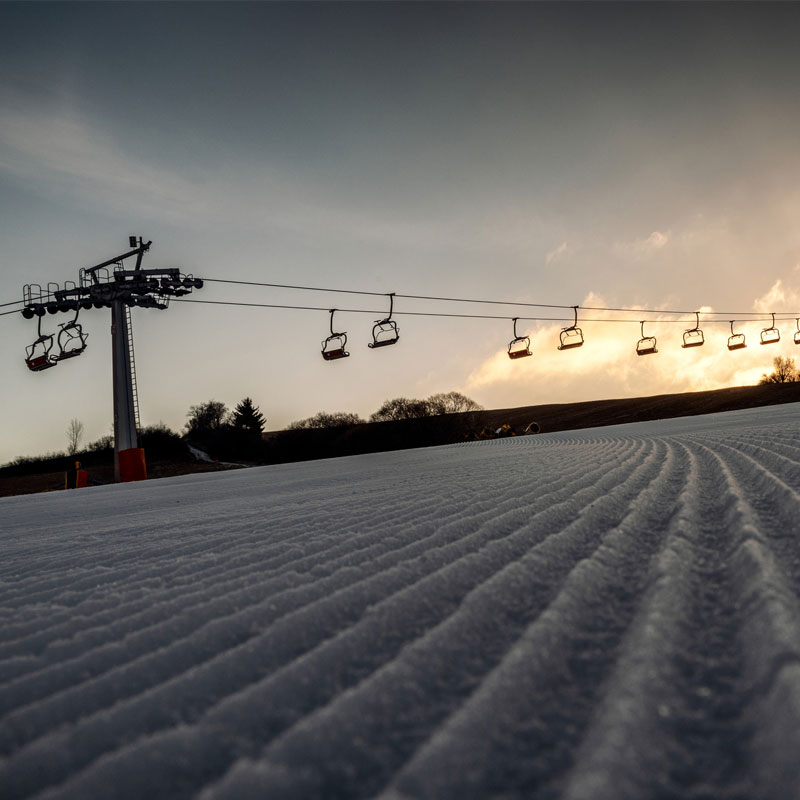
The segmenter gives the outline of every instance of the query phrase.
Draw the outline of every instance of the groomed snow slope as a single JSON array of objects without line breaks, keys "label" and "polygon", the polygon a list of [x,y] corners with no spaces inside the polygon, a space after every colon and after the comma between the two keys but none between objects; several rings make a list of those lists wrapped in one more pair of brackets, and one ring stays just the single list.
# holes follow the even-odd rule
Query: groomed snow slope
[{"label": "groomed snow slope", "polygon": [[0,500],[0,795],[10,798],[444,798],[558,798],[602,800],[657,798],[788,798],[800,797],[800,404],[717,415],[187,477]]}]

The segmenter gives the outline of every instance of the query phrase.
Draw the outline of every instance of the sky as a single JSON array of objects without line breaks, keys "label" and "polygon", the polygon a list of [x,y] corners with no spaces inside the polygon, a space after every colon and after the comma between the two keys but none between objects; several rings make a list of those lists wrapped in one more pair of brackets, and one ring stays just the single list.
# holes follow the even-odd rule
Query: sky
[{"label": "sky", "polygon": [[[23,284],[76,281],[78,270],[126,251],[129,234],[154,242],[144,267],[176,267],[200,277],[413,295],[651,310],[649,315],[581,311],[584,320],[629,318],[625,323],[580,321],[586,345],[558,352],[558,331],[571,322],[571,311],[398,299],[394,310],[496,315],[505,319],[400,316],[398,345],[369,350],[371,323],[387,311],[385,298],[205,282],[192,299],[357,309],[375,313],[337,313],[336,328],[347,331],[350,358],[325,363],[319,352],[330,323],[326,312],[174,302],[167,310],[132,310],[141,421],[181,429],[190,406],[215,398],[231,406],[251,396],[274,430],[322,410],[372,414],[385,399],[456,390],[491,408],[690,391],[756,383],[777,355],[800,355],[791,338],[800,312],[800,150],[800,92],[796,38],[800,6],[780,3],[30,3],[5,2],[0,14],[0,303],[20,300]],[[90,335],[85,354],[36,374],[25,367],[25,347],[36,338],[36,324],[16,314],[0,317],[0,461],[64,449],[70,419],[84,423],[85,443],[112,432],[110,311],[93,309],[79,318]],[[514,316],[565,318],[517,323],[531,340],[532,357],[510,361],[506,354]],[[704,347],[682,350],[681,334],[696,318],[668,316],[665,310],[703,310]],[[729,318],[751,313],[747,350],[728,352]],[[635,349],[643,316],[660,352],[637,359]],[[780,317],[781,343],[762,348],[756,344],[773,311]],[[55,331],[62,315],[42,320]]]}]

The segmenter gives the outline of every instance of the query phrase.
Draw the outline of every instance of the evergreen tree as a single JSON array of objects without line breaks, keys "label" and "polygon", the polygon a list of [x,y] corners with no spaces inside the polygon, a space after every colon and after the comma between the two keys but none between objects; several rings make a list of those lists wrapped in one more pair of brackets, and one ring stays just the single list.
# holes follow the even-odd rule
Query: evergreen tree
[{"label": "evergreen tree", "polygon": [[236,406],[232,414],[231,422],[234,428],[255,434],[260,435],[263,431],[266,419],[260,411],[254,404],[251,398],[246,397]]}]

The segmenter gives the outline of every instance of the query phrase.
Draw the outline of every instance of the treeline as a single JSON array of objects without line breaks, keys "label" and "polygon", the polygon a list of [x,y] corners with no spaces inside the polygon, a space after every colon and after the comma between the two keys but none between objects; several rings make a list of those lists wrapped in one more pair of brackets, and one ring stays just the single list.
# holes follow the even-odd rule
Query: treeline
[{"label": "treeline", "polygon": [[[70,468],[77,459],[86,467],[107,464],[113,461],[114,440],[112,435],[106,435],[82,448],[70,446],[67,451],[55,452],[33,457],[21,455],[2,467],[4,473],[8,475],[23,475],[41,472],[57,472]],[[143,427],[138,433],[139,445],[146,450],[148,460],[179,461],[194,460],[187,448],[186,443],[180,434],[161,423]]]},{"label": "treeline", "polygon": [[[262,435],[266,420],[250,398],[245,398],[231,413],[222,402],[212,400],[190,408],[185,429],[186,440],[218,460],[270,461],[276,442],[265,442]],[[482,409],[475,401],[458,392],[433,394],[425,399],[394,398],[386,401],[367,420],[354,413],[338,412],[320,412],[311,417],[293,422],[287,427],[286,432],[312,430],[337,429],[365,424],[432,417]]]},{"label": "treeline", "polygon": [[[257,459],[261,454],[262,431],[266,420],[250,398],[245,398],[230,412],[223,402],[212,400],[189,408],[183,435],[171,429],[162,422],[138,429],[138,445],[146,450],[147,461],[196,461],[186,443],[230,454],[235,451],[238,457]],[[69,468],[78,459],[85,467],[106,463],[113,459],[114,437],[108,434],[82,447],[78,445],[84,429],[79,420],[71,420],[66,431],[67,451],[49,453],[41,456],[20,456],[2,467],[7,474],[29,474],[46,468],[55,471]]]},{"label": "treeline", "polygon": [[219,460],[231,460],[258,461],[263,457],[264,445],[262,436],[266,422],[266,418],[250,397],[246,397],[231,411],[220,401],[212,400],[190,407],[185,428],[185,439],[191,444],[202,449],[212,457]]},{"label": "treeline", "polygon": [[[407,419],[415,419],[454,413],[483,410],[482,406],[459,392],[453,392],[435,394],[423,400],[400,397],[385,401],[378,410],[369,417],[369,422],[382,422]],[[288,427],[289,430],[317,429],[363,424],[368,421],[355,414],[320,412],[314,416],[291,423]]]},{"label": "treeline", "polygon": [[[320,412],[311,417],[291,423],[284,432],[277,434],[277,441],[266,442],[263,435],[267,419],[250,397],[246,397],[231,410],[222,402],[213,399],[190,407],[182,433],[174,431],[163,423],[145,427],[139,431],[139,445],[145,449],[148,461],[195,461],[191,448],[202,451],[215,460],[257,463],[272,463],[275,459],[275,451],[297,446],[288,442],[293,432],[342,428],[375,423],[427,418],[483,409],[475,401],[458,392],[436,393],[425,399],[397,398],[385,401],[367,420],[354,413]],[[71,420],[67,428],[67,450],[36,457],[19,457],[2,468],[10,474],[26,474],[46,467],[56,471],[67,468],[77,459],[87,466],[106,463],[113,457],[114,440],[110,433],[81,448],[79,442],[84,428],[80,420]]]}]

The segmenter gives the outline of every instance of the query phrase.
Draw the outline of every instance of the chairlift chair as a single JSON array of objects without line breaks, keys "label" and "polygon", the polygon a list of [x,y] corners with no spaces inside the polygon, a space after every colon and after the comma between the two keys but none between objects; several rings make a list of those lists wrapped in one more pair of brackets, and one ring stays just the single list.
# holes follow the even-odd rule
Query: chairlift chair
[{"label": "chairlift chair", "polygon": [[645,336],[643,327],[644,321],[640,321],[641,329],[641,337],[636,346],[636,352],[638,356],[657,353],[657,342],[656,337],[652,336],[648,337]]},{"label": "chairlift chair", "polygon": [[326,339],[322,341],[322,347],[321,354],[326,361],[334,360],[350,356],[346,349],[347,334],[343,332],[335,332],[333,328],[333,317],[336,309],[330,309],[330,328],[331,334]]},{"label": "chairlift chair", "polygon": [[35,316],[44,316],[46,312],[45,306],[47,293],[42,288],[40,284],[27,284],[23,286],[23,300],[24,306],[21,312],[24,319],[31,319]]},{"label": "chairlift chair", "polygon": [[684,331],[682,347],[687,348],[702,346],[704,343],[704,336],[703,332],[699,327],[699,312],[696,312],[696,323],[695,327]]},{"label": "chairlift chair", "polygon": [[560,339],[560,344],[557,350],[565,350],[579,347],[584,344],[584,339],[581,328],[577,327],[577,314],[578,306],[573,306],[574,314],[574,321],[572,325],[562,329],[559,335]]},{"label": "chairlift chair", "polygon": [[760,336],[760,344],[764,345],[776,343],[780,341],[780,331],[775,326],[775,314],[772,312],[772,323],[770,327],[762,329]]},{"label": "chairlift chair", "polygon": [[42,303],[45,299],[46,292],[43,290],[41,285],[32,283],[23,285],[23,303],[27,306],[31,306]]},{"label": "chairlift chair", "polygon": [[57,358],[51,352],[54,342],[54,334],[43,334],[41,331],[41,316],[38,319],[38,337],[30,346],[26,347],[26,364],[31,371],[41,371],[57,365]]},{"label": "chairlift chair", "polygon": [[57,341],[59,352],[54,358],[58,361],[75,357],[81,355],[86,348],[86,341],[88,338],[88,333],[84,333],[81,325],[77,321],[80,309],[76,308],[74,319],[60,325],[61,329],[58,334]]},{"label": "chairlift chair", "polygon": [[731,335],[728,339],[727,346],[730,351],[746,348],[746,342],[744,333],[735,333],[733,329],[733,319],[730,322]]},{"label": "chairlift chair", "polygon": [[795,344],[800,344],[800,318],[796,318],[797,329],[794,333],[793,340]]},{"label": "chairlift chair", "polygon": [[372,335],[373,341],[367,344],[369,348],[377,348],[395,344],[399,339],[399,330],[396,322],[392,318],[394,293],[389,293],[390,301],[390,307],[388,316],[381,320],[376,320],[372,330]]},{"label": "chairlift chair", "polygon": [[513,327],[514,337],[509,344],[508,349],[508,355],[510,359],[516,359],[533,355],[530,349],[530,337],[526,336],[524,337],[518,336],[516,326],[518,318],[513,318]]}]

